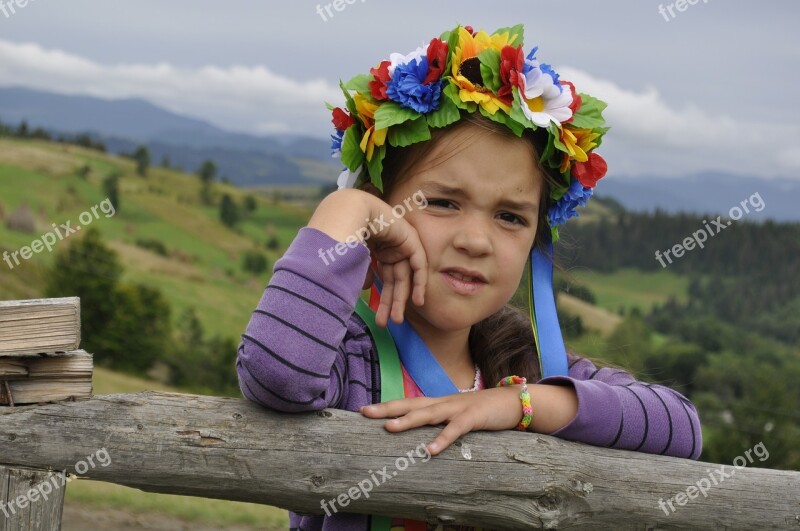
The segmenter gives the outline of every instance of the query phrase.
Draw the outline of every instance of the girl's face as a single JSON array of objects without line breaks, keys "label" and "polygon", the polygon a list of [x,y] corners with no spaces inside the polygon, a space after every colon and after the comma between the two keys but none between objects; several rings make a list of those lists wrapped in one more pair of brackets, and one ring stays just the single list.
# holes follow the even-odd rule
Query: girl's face
[{"label": "girl's face", "polygon": [[[424,304],[417,307],[409,297],[405,317],[411,324],[446,331],[463,330],[496,312],[510,300],[518,286],[536,234],[543,177],[535,162],[532,146],[524,139],[497,134],[470,123],[451,132],[417,167],[413,174],[401,179],[385,200],[392,206],[398,205],[418,191],[423,193],[428,202],[427,208],[416,207],[406,212],[405,219],[417,230],[428,259],[428,279]],[[480,274],[485,280],[475,288],[459,289],[446,270],[458,268]],[[463,137],[467,135],[473,135],[464,144]]]}]

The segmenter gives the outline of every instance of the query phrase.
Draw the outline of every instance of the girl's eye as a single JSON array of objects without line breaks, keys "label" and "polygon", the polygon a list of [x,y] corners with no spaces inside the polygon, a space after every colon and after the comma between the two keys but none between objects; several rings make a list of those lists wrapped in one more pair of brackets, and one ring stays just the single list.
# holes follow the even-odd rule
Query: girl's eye
[{"label": "girl's eye", "polygon": [[499,215],[504,216],[508,216],[513,219],[509,222],[516,224],[522,225],[523,226],[527,226],[527,222],[522,218],[514,214],[506,212]]},{"label": "girl's eye", "polygon": [[452,202],[448,200],[444,199],[432,199],[428,200],[428,202],[429,206],[430,205],[442,206],[442,204],[447,205],[452,205]]}]

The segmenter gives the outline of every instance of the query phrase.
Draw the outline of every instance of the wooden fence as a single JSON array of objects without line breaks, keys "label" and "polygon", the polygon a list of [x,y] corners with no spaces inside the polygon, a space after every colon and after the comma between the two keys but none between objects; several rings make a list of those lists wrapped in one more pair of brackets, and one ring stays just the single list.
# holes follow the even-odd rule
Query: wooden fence
[{"label": "wooden fence", "polygon": [[[368,419],[357,413],[333,409],[297,414],[275,412],[243,399],[150,391],[0,408],[0,530],[59,530],[66,484],[63,473],[134,487],[146,491],[267,504],[310,515],[336,511],[406,517],[440,523],[457,523],[499,530],[544,529],[710,529],[800,529],[800,473],[756,468],[758,461],[741,468],[649,454],[595,447],[533,433],[480,431],[467,434],[441,454],[431,459],[422,446],[432,440],[442,427],[428,426],[400,433],[386,432],[383,419]],[[107,458],[101,464],[96,457],[101,450]]]}]

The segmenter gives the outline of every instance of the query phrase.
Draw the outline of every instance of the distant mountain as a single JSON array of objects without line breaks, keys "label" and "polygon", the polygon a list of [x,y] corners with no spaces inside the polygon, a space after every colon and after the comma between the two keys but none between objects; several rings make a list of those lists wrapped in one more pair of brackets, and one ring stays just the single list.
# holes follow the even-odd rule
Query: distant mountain
[{"label": "distant mountain", "polygon": [[[765,179],[708,172],[691,176],[674,178],[658,177],[614,178],[612,174],[600,181],[598,191],[600,196],[612,197],[629,210],[651,212],[657,208],[670,213],[682,212],[728,216],[733,206],[742,209],[742,220],[759,221],[770,219],[777,221],[800,221],[800,180],[780,179]],[[743,201],[750,213],[744,213]],[[740,215],[734,210],[734,216]]]},{"label": "distant mountain", "polygon": [[[25,119],[30,126],[66,133],[87,132],[105,143],[110,152],[119,154],[132,151],[140,144],[147,145],[153,156],[153,164],[159,164],[164,155],[168,155],[171,165],[192,172],[207,158],[215,159],[220,173],[238,185],[291,184],[332,184],[339,171],[339,163],[330,158],[330,142],[316,138],[293,135],[278,137],[248,135],[226,131],[207,122],[173,113],[142,99],[109,100],[90,96],[64,95],[20,87],[0,88],[0,121],[14,126]],[[296,159],[311,160],[316,164],[297,164]]]},{"label": "distant mountain", "polygon": [[[148,145],[154,165],[160,164],[164,156],[168,157],[171,166],[191,172],[197,169],[205,159],[211,158],[217,163],[219,174],[242,186],[274,184],[332,185],[341,168],[339,161],[330,158],[330,145],[327,140],[293,135],[263,137],[226,131],[207,122],[170,112],[142,99],[109,100],[88,96],[68,96],[25,88],[0,88],[0,122],[14,125],[25,119],[32,126],[67,133],[88,132],[105,143],[109,151],[116,154],[133,152],[139,144]],[[615,178],[612,173],[601,182],[600,194],[617,200],[629,210],[652,211],[658,208],[671,213],[680,212],[727,214],[731,208],[745,201],[757,206],[758,196],[749,202],[752,195],[758,193],[764,203],[764,209],[743,215],[743,219],[756,220],[800,221],[800,181],[785,179],[769,180],[736,176],[720,173],[704,173],[693,176],[670,178],[657,177]]]}]

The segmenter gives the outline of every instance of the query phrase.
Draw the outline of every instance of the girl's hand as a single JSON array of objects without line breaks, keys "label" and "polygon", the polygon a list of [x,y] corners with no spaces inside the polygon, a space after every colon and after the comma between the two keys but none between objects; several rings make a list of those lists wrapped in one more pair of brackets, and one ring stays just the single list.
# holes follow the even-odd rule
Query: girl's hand
[{"label": "girl's hand", "polygon": [[428,271],[427,257],[416,230],[406,219],[396,217],[392,212],[391,206],[381,199],[372,196],[369,202],[372,206],[370,217],[370,224],[376,231],[370,230],[369,235],[365,242],[377,259],[383,284],[379,306],[376,312],[376,325],[386,328],[390,315],[395,323],[400,324],[403,320],[406,303],[411,294],[413,302],[420,306],[424,304],[424,297]]},{"label": "girl's hand", "polygon": [[413,300],[418,306],[423,304],[428,271],[427,258],[416,229],[402,217],[398,218],[392,213],[391,206],[371,193],[356,189],[341,189],[330,194],[321,201],[307,226],[324,232],[339,242],[346,242],[348,238],[363,241],[378,259],[383,283],[380,305],[376,314],[376,321],[379,326],[386,327],[390,314],[396,323],[402,323],[406,302],[409,298],[413,277]]},{"label": "girl's hand", "polygon": [[514,429],[522,421],[523,414],[519,395],[522,385],[515,385],[456,394],[436,398],[422,397],[400,399],[361,407],[360,411],[365,417],[374,418],[401,417],[386,421],[385,428],[391,432],[398,432],[425,425],[448,424],[427,448],[430,454],[436,456],[461,436],[472,431],[483,430],[491,430],[496,431]]}]

